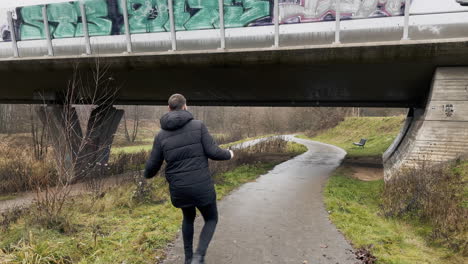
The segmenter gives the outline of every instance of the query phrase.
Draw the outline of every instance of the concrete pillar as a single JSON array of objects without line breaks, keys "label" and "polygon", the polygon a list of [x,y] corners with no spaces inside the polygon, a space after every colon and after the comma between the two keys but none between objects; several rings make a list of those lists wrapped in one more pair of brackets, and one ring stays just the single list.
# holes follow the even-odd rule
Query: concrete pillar
[{"label": "concrete pillar", "polygon": [[110,150],[114,136],[124,112],[123,110],[118,110],[114,107],[110,106],[100,106],[92,111],[88,122],[85,137],[81,127],[80,122],[75,108],[61,105],[51,105],[39,108],[38,113],[41,120],[48,129],[51,141],[60,173],[67,181],[75,181],[86,176],[89,171],[98,163],[104,164],[108,162],[110,155]]},{"label": "concrete pillar", "polygon": [[77,114],[75,108],[70,107],[68,108],[62,105],[50,105],[38,108],[38,115],[42,123],[47,127],[50,139],[54,149],[55,158],[58,166],[59,174],[66,178],[62,179],[67,181],[74,177],[75,169],[82,137],[82,132]]},{"label": "concrete pillar", "polygon": [[406,167],[417,167],[424,164],[429,165],[449,161],[468,154],[468,67],[443,67],[436,70],[431,89],[425,109],[410,109],[407,120],[400,133],[390,148],[384,153],[383,157],[385,173],[385,179],[389,180],[394,173]]},{"label": "concrete pillar", "polygon": [[90,167],[92,168],[97,163],[104,164],[108,162],[110,157],[110,151],[114,136],[125,111],[119,110],[114,107],[106,106],[99,106],[92,111],[87,126],[85,141],[88,141],[84,145],[82,161],[86,168]]}]

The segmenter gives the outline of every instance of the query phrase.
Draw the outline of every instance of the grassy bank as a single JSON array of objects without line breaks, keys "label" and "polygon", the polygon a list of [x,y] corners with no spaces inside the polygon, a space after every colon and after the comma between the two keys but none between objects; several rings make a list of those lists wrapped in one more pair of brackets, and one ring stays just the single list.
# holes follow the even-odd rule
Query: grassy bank
[{"label": "grassy bank", "polygon": [[[300,135],[297,137],[309,139],[334,145],[342,148],[348,153],[347,157],[350,158],[371,157],[380,158],[381,156],[394,140],[398,134],[404,121],[404,116],[399,116],[397,117],[349,117],[347,118],[337,126],[312,137],[304,135]],[[362,138],[369,139],[363,149],[352,144],[354,142],[358,142]]]},{"label": "grassy bank", "polygon": [[[342,166],[330,178],[324,190],[324,198],[327,209],[330,213],[330,219],[353,245],[356,248],[364,248],[377,257],[377,263],[394,264],[413,264],[417,263],[446,264],[464,263],[463,252],[452,250],[447,243],[441,243],[440,237],[452,233],[448,232],[441,232],[442,229],[451,229],[446,219],[433,221],[423,213],[429,203],[435,204],[429,198],[435,193],[448,198],[455,189],[447,187],[455,185],[446,184],[421,188],[425,183],[416,181],[393,184],[394,188],[389,188],[382,179],[371,181],[361,181],[353,176],[355,172],[352,166]],[[336,127],[316,135],[310,139],[338,146],[346,150],[348,154],[347,159],[380,159],[381,155],[390,145],[399,132],[404,119],[403,117],[369,117],[357,118],[353,117],[347,119]],[[360,138],[368,138],[365,148],[353,147],[352,142],[358,142]],[[400,212],[400,207],[406,209],[405,213],[388,214],[388,201],[392,201],[392,210]],[[468,167],[466,163],[453,169],[463,173],[468,173]],[[436,205],[441,209],[440,214],[442,214],[448,203]],[[423,172],[416,172],[422,180],[427,178]],[[436,188],[438,192],[430,191],[429,188]],[[420,206],[419,203],[424,203],[426,207]],[[468,193],[465,186],[465,198]],[[467,233],[461,233],[457,238]],[[437,181],[431,180],[431,184]],[[438,227],[433,223],[439,223]],[[427,192],[428,196],[422,194]]]},{"label": "grassy bank", "polygon": [[381,210],[382,196],[384,189],[384,184],[383,180],[367,182],[352,178],[352,169],[342,167],[331,176],[325,188],[325,203],[330,213],[331,220],[344,234],[352,243],[355,248],[366,247],[379,259],[377,263],[406,264],[426,263],[437,264],[452,264],[465,263],[463,257],[444,247],[431,243],[430,236],[433,226],[414,218],[388,218],[383,215]]},{"label": "grassy bank", "polygon": [[[165,251],[167,244],[173,241],[179,229],[181,220],[181,212],[172,206],[169,199],[168,188],[164,178],[158,177],[147,182],[131,181],[96,196],[90,195],[84,195],[74,198],[66,204],[64,214],[68,216],[56,224],[46,228],[37,221],[37,213],[32,209],[31,213],[22,216],[18,219],[12,220],[0,235],[0,263],[34,263],[41,264],[78,263],[82,264],[89,263],[103,264],[112,263],[157,263],[165,257]],[[216,187],[219,200],[242,184],[252,181],[272,169],[275,165],[307,150],[304,146],[294,143],[283,143],[285,147],[284,155],[273,155],[274,159],[265,159],[268,153],[258,153],[259,160],[249,164],[241,165],[215,176]],[[248,160],[253,160],[254,155],[247,156]]]}]

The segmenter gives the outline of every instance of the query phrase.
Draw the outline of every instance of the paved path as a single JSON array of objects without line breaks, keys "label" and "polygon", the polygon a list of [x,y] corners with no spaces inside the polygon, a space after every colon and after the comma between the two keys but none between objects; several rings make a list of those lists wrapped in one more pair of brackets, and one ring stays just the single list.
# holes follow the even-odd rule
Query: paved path
[{"label": "paved path", "polygon": [[[339,165],[345,154],[343,150],[330,145],[289,137],[289,139],[307,145],[309,151],[291,160],[277,166],[267,174],[262,176],[255,182],[245,184],[224,199],[219,204],[220,217],[217,231],[208,252],[206,262],[210,264],[262,264],[266,263],[283,264],[295,263],[322,264],[353,264],[357,262],[354,257],[351,246],[337,230],[335,226],[330,222],[322,200],[322,187],[330,173]],[[182,242],[179,235],[174,247],[169,252],[165,264],[176,264],[183,263],[183,255]],[[200,231],[203,220],[197,217],[196,234]]]}]

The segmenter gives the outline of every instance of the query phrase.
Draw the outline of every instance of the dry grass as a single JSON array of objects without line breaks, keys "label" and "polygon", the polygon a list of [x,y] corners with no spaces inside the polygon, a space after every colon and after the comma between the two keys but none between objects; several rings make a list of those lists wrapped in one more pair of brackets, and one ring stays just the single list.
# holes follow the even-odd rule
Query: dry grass
[{"label": "dry grass", "polygon": [[385,184],[383,199],[384,211],[387,216],[391,216],[403,218],[417,219],[428,223],[433,226],[432,231],[427,234],[428,240],[436,244],[440,244],[448,247],[456,252],[460,252],[463,256],[468,256],[468,243],[467,239],[468,235],[468,194],[467,190],[468,174],[468,162],[456,161],[458,162],[435,166],[424,166],[418,169],[408,169],[396,175],[389,181]]},{"label": "dry grass", "polygon": [[30,190],[35,187],[42,187],[51,181],[45,179],[50,178],[56,179],[58,176],[56,172],[54,164],[51,162],[46,160],[40,161],[35,160],[28,149],[11,147],[5,144],[0,144],[0,156],[2,157],[0,160],[0,194],[15,193]]}]

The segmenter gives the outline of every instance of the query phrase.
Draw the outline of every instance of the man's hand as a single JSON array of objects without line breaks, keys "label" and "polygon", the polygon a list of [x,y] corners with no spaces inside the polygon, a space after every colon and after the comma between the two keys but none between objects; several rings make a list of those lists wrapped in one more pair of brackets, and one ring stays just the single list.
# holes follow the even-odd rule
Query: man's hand
[{"label": "man's hand", "polygon": [[234,152],[231,150],[229,150],[231,155],[231,159],[235,158],[234,157]]}]

